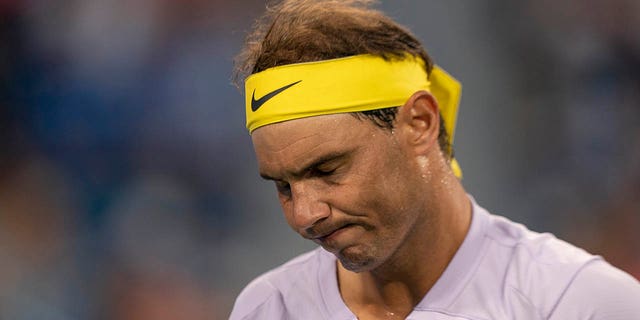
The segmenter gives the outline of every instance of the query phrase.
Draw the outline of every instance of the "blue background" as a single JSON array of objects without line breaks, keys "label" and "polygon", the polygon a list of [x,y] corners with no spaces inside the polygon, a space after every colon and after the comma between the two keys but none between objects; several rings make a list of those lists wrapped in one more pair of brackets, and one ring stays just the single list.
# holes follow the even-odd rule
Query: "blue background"
[{"label": "blue background", "polygon": [[[236,295],[255,276],[312,247],[288,228],[277,204],[274,186],[259,179],[249,136],[244,128],[243,96],[231,83],[232,61],[253,21],[263,12],[264,1],[146,0],[20,1],[0,0],[0,313],[0,319],[226,319]],[[640,278],[640,120],[640,4],[631,0],[417,1],[383,1],[378,7],[409,28],[421,39],[431,56],[464,84],[455,143],[456,155],[464,171],[464,185],[482,206],[541,231],[550,232],[605,258]]]}]

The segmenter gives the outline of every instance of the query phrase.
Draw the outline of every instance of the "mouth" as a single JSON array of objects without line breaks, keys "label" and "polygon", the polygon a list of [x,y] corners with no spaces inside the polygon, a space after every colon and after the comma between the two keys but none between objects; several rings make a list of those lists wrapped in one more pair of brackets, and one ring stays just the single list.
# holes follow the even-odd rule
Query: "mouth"
[{"label": "mouth", "polygon": [[345,225],[340,227],[329,231],[329,232],[324,233],[321,235],[313,238],[314,241],[322,243],[332,242],[333,241],[350,228],[354,226],[354,224],[347,224]]}]

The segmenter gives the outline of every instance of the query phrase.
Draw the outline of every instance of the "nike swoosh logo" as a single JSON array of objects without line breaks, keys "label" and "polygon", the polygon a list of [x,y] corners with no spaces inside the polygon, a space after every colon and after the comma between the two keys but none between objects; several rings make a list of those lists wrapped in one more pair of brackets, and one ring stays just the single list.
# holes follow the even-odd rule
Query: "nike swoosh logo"
[{"label": "nike swoosh logo", "polygon": [[277,95],[302,81],[303,80],[300,80],[282,87],[271,92],[256,100],[255,97],[255,88],[252,95],[251,108],[253,112],[257,111],[263,104]]}]

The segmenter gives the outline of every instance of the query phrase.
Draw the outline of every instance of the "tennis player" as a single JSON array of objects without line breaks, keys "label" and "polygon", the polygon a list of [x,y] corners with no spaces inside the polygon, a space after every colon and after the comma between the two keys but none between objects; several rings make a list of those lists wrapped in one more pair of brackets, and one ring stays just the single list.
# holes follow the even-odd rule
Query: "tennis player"
[{"label": "tennis player", "polygon": [[539,234],[482,208],[464,189],[459,179],[461,172],[452,150],[461,85],[432,61],[419,41],[406,29],[369,5],[369,1],[287,0],[270,8],[256,26],[239,58],[238,72],[245,81],[247,127],[251,135],[262,178],[274,181],[285,218],[294,231],[319,245],[319,249],[303,254],[252,281],[238,297],[231,315],[232,320],[249,319],[431,319],[483,320],[496,319],[607,319],[640,319],[640,283],[602,259],[548,234]]}]

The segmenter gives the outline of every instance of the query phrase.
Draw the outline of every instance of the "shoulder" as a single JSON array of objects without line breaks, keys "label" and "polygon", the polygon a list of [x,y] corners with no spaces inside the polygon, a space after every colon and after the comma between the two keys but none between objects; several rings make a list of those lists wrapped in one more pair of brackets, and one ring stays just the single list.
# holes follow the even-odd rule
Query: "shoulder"
[{"label": "shoulder", "polygon": [[605,319],[609,320],[640,319],[640,283],[630,275],[612,266],[604,260],[599,260],[590,263],[582,269],[574,278],[571,284],[564,293],[552,313],[550,319]]},{"label": "shoulder", "polygon": [[[492,221],[486,235],[492,242],[496,255],[502,256],[505,263],[503,289],[514,309],[527,310],[535,313],[541,318],[546,319],[558,312],[563,313],[566,308],[583,311],[592,307],[597,309],[606,306],[602,299],[593,298],[601,294],[610,296],[614,293],[637,291],[634,300],[639,302],[638,283],[632,277],[609,264],[600,257],[590,254],[584,250],[557,238],[551,234],[534,232],[521,225],[499,216],[491,216]],[[582,319],[583,317],[572,316],[563,318]],[[608,287],[603,292],[603,287]]]},{"label": "shoulder", "polygon": [[486,235],[491,241],[496,252],[501,252],[507,255],[505,259],[513,270],[524,276],[533,276],[557,278],[574,274],[583,266],[594,260],[600,260],[601,258],[591,254],[582,249],[560,239],[549,233],[540,233],[527,229],[524,225],[513,222],[504,217],[491,215],[490,222]]},{"label": "shoulder", "polygon": [[271,318],[283,318],[287,309],[286,303],[289,303],[289,297],[313,294],[313,293],[304,291],[313,291],[313,282],[316,278],[318,261],[322,256],[319,248],[301,255],[274,269],[273,269],[251,281],[242,291],[236,300],[230,318],[234,320],[238,319]]}]

